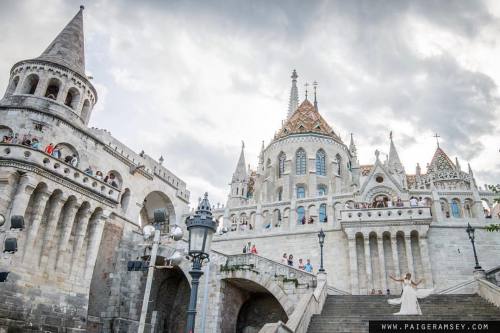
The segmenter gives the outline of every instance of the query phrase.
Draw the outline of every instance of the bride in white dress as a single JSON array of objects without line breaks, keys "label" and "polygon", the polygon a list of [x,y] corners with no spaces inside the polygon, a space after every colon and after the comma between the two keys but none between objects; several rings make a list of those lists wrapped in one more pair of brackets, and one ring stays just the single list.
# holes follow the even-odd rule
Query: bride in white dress
[{"label": "bride in white dress", "polygon": [[417,282],[411,281],[411,274],[407,273],[405,277],[398,279],[392,276],[389,277],[396,282],[403,282],[403,292],[400,298],[392,299],[388,300],[389,304],[394,305],[401,304],[400,311],[394,314],[397,315],[422,315],[422,313],[418,302],[418,298],[423,298],[428,296],[431,292],[431,290],[422,290],[424,289],[417,290],[416,287],[424,280],[422,279]]}]

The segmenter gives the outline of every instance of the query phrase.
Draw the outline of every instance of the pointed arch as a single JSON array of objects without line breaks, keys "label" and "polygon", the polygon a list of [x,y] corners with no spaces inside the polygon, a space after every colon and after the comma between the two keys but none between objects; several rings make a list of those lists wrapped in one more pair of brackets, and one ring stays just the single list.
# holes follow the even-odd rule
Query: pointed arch
[{"label": "pointed arch", "polygon": [[285,171],[285,167],[286,155],[284,152],[281,152],[278,157],[278,177],[280,178],[284,175]]},{"label": "pointed arch", "polygon": [[316,174],[322,176],[326,176],[326,154],[324,150],[323,149],[319,149],[316,154]]},{"label": "pointed arch", "polygon": [[303,148],[299,148],[296,153],[296,174],[299,175],[304,175],[306,174],[307,164],[307,158],[305,150]]}]

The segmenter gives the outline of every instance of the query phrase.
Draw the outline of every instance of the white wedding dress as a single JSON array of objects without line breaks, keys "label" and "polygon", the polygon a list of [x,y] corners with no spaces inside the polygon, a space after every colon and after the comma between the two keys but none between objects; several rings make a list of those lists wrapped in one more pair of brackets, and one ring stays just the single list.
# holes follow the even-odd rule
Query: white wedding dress
[{"label": "white wedding dress", "polygon": [[420,289],[418,290],[412,286],[411,281],[412,280],[404,279],[403,284],[403,292],[401,298],[392,299],[388,300],[389,304],[394,305],[401,304],[400,311],[393,315],[422,315],[422,313],[418,302],[418,298],[425,298],[431,294],[432,290],[426,289]]}]

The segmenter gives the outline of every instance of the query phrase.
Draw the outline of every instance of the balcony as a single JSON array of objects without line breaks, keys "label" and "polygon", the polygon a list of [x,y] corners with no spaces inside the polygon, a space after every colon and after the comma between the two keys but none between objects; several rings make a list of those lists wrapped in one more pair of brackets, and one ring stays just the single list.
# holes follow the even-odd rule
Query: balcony
[{"label": "balcony", "polygon": [[431,209],[427,206],[416,206],[414,207],[402,207],[380,208],[352,209],[346,209],[340,211],[341,222],[356,222],[399,221],[426,220],[432,220]]},{"label": "balcony", "polygon": [[[2,144],[0,146],[0,160],[2,166],[10,166],[43,175],[49,178],[53,178],[53,174],[60,179],[68,181],[93,193],[117,203],[120,194],[120,190],[92,176],[86,174],[82,171],[64,162],[41,151],[26,146],[11,144]],[[37,171],[35,168],[39,168],[42,172]],[[55,179],[56,182],[63,183],[59,180]],[[44,175],[44,170],[48,175]]]}]

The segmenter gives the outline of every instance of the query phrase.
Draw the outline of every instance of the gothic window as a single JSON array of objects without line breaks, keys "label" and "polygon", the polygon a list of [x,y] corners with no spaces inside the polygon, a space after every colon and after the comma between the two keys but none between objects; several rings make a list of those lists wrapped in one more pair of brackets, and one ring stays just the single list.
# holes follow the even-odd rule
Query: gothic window
[{"label": "gothic window", "polygon": [[304,150],[303,149],[299,149],[296,154],[296,174],[298,175],[302,175],[306,174],[306,154]]},{"label": "gothic window", "polygon": [[460,218],[461,216],[460,206],[460,202],[456,199],[453,199],[451,203],[451,208],[452,216],[455,218]]},{"label": "gothic window", "polygon": [[316,174],[318,175],[325,176],[326,174],[326,156],[324,151],[323,150],[319,150],[316,154]]},{"label": "gothic window", "polygon": [[325,205],[324,203],[320,205],[319,210],[319,219],[320,223],[324,223],[327,222],[326,203]]},{"label": "gothic window", "polygon": [[304,207],[301,206],[297,208],[297,224],[305,224],[305,211]]},{"label": "gothic window", "polygon": [[338,153],[335,157],[336,169],[336,173],[339,177],[341,174],[341,172],[342,160],[339,154]]},{"label": "gothic window", "polygon": [[297,198],[305,198],[305,187],[301,185],[299,186],[297,186],[296,190]]},{"label": "gothic window", "polygon": [[281,153],[280,154],[278,159],[279,165],[278,172],[278,176],[280,179],[283,175],[285,171],[285,166],[286,156],[283,152]]},{"label": "gothic window", "polygon": [[326,186],[322,185],[319,185],[318,188],[318,196],[323,196],[327,195],[327,190]]}]

